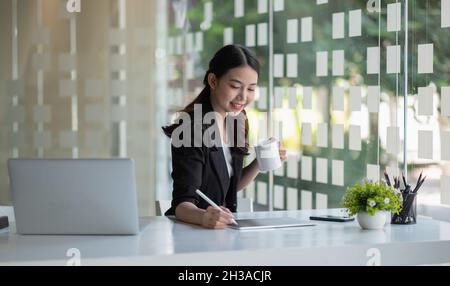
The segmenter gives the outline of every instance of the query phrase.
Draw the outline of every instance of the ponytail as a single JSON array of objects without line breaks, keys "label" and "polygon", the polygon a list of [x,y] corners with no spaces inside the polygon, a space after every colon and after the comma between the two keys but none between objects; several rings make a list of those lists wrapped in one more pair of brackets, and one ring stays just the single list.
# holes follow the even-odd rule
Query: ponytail
[{"label": "ponytail", "polygon": [[[193,112],[195,104],[201,104],[206,101],[209,97],[211,92],[209,84],[207,79],[210,72],[208,71],[207,71],[203,81],[205,85],[205,86],[198,96],[191,102],[185,107],[181,110],[177,111],[178,112],[184,112],[189,113]],[[162,127],[162,129],[164,133],[167,137],[171,138],[173,132],[177,127],[181,125],[181,123],[175,123],[170,125]]]}]

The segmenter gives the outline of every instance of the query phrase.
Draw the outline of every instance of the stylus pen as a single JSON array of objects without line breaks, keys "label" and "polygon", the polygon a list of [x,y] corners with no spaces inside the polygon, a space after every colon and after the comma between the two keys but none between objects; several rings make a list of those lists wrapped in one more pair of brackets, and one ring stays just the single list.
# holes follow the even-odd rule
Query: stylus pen
[{"label": "stylus pen", "polygon": [[[202,192],[201,191],[197,189],[196,192],[200,197],[201,197],[208,203],[213,207],[223,212],[226,212],[216,204]],[[233,224],[237,226],[239,224],[234,220],[236,219],[232,218],[232,224]]]}]

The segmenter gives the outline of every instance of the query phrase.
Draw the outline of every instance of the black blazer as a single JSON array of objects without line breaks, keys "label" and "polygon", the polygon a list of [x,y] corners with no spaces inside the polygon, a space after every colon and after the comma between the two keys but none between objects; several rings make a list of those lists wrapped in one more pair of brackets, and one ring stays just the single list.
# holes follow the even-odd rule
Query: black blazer
[{"label": "black blazer", "polygon": [[[210,205],[195,193],[196,189],[200,190],[218,205],[225,206],[235,213],[237,206],[237,185],[241,178],[243,166],[243,154],[236,152],[232,152],[232,160],[233,175],[230,179],[228,172],[222,147],[206,147],[203,143],[201,147],[176,147],[172,146],[171,150],[172,154],[172,172],[173,186],[171,207],[164,215],[174,215],[176,207],[183,202],[191,202],[200,208],[205,209]],[[213,111],[209,98],[202,105],[202,111],[203,115],[208,112]],[[210,125],[202,124],[203,133]],[[191,120],[191,130],[193,131],[194,125],[193,120]]]}]

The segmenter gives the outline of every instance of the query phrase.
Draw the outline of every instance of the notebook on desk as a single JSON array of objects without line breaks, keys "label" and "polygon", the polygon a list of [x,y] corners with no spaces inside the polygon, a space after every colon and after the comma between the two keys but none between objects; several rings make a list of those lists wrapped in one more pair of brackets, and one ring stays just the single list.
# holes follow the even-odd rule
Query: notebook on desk
[{"label": "notebook on desk", "polygon": [[305,221],[294,218],[288,217],[282,217],[278,218],[269,218],[247,219],[236,219],[238,225],[230,225],[230,227],[235,229],[242,230],[264,229],[275,228],[299,227],[312,226],[316,225],[308,221]]}]

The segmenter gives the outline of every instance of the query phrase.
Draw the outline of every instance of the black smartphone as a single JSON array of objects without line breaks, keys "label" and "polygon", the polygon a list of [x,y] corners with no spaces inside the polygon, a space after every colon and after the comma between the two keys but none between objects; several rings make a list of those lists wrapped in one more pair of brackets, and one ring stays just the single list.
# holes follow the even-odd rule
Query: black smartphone
[{"label": "black smartphone", "polygon": [[321,215],[317,216],[310,216],[310,220],[318,220],[327,221],[342,222],[346,222],[353,221],[354,219],[354,217],[344,216],[326,215]]}]

